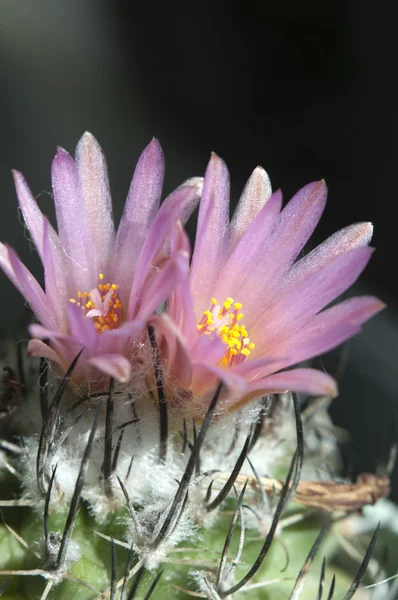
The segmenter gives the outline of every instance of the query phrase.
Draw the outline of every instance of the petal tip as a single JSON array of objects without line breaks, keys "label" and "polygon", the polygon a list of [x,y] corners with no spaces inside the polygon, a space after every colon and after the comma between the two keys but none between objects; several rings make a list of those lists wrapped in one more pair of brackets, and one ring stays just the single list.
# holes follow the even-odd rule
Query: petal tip
[{"label": "petal tip", "polygon": [[59,163],[61,163],[68,160],[72,158],[68,151],[59,145],[56,150],[56,153],[53,162],[53,166],[55,166]]},{"label": "petal tip", "polygon": [[102,153],[102,150],[98,141],[92,133],[87,130],[81,137],[78,142],[76,148],[76,156],[83,152],[87,152],[98,151]]}]

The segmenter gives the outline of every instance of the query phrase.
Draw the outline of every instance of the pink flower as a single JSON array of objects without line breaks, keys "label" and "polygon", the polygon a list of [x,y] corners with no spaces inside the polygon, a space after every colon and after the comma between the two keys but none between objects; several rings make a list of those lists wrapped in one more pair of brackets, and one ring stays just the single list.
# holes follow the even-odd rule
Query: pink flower
[{"label": "pink flower", "polygon": [[185,219],[194,208],[200,194],[202,180],[192,179],[172,193],[159,208],[164,172],[164,157],[158,141],[153,139],[139,159],[129,191],[121,223],[115,234],[106,162],[98,142],[87,132],[78,143],[75,160],[63,149],[58,150],[52,165],[52,176],[58,235],[43,215],[22,175],[14,171],[17,195],[25,221],[43,264],[45,285],[44,290],[21,262],[13,249],[0,244],[0,266],[28,302],[40,323],[31,326],[32,339],[28,348],[31,355],[45,356],[66,369],[80,350],[84,350],[74,374],[75,381],[90,381],[101,372],[123,382],[129,379],[134,345],[148,318],[166,299],[186,270],[186,251],[184,238],[176,221]]},{"label": "pink flower", "polygon": [[180,405],[182,396],[189,412],[202,414],[218,380],[224,380],[228,391],[223,400],[224,408],[235,410],[251,398],[277,391],[288,390],[334,397],[337,393],[336,382],[324,372],[307,368],[286,369],[332,349],[360,331],[360,325],[385,307],[381,301],[371,296],[351,298],[321,311],[352,285],[365,267],[373,251],[368,247],[372,234],[372,224],[366,223],[354,224],[336,233],[303,258],[296,259],[316,227],[325,206],[327,191],[323,181],[312,183],[301,189],[281,212],[282,197],[280,192],[272,193],[268,177],[262,168],[255,169],[244,190],[233,218],[229,224],[229,176],[226,166],[221,159],[213,154],[206,173],[200,207],[196,240],[189,277],[177,286],[169,302],[168,315],[155,317],[152,321],[157,330],[158,343],[165,360],[168,379],[181,388],[180,397],[169,390],[171,401]]}]

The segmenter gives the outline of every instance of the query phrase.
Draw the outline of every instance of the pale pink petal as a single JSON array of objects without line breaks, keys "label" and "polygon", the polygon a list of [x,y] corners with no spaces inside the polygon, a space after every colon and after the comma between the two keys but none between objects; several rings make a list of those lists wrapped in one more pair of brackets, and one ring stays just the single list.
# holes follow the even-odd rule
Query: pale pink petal
[{"label": "pale pink petal", "polygon": [[[194,313],[192,296],[189,289],[189,277],[183,277],[182,281],[175,285],[171,293],[167,305],[167,313],[171,316],[175,323],[179,325],[183,334],[189,346],[193,334],[197,335],[196,318]],[[170,252],[176,252],[179,248],[185,252],[189,261],[190,253],[190,245],[189,238],[183,230],[181,224],[178,223],[175,231],[177,235],[172,234]]]},{"label": "pale pink petal", "polygon": [[325,207],[327,192],[326,185],[322,180],[306,186],[297,193],[282,211],[279,220],[267,242],[256,256],[252,254],[252,265],[247,274],[245,269],[246,263],[244,247],[240,256],[236,257],[235,271],[241,267],[241,272],[245,274],[241,279],[239,294],[235,292],[235,299],[244,305],[250,314],[250,320],[257,313],[258,309],[272,299],[284,279],[294,260],[309,238],[317,224]]},{"label": "pale pink petal", "polygon": [[33,324],[29,325],[28,330],[31,336],[35,338],[44,339],[59,339],[66,340],[71,339],[69,335],[64,333],[57,329],[50,329],[34,322]]},{"label": "pale pink petal", "polygon": [[98,345],[97,350],[98,354],[105,353],[122,354],[128,357],[132,355],[134,345],[137,339],[142,332],[146,324],[144,320],[139,320],[137,319],[131,322],[126,322],[116,329],[105,331],[98,336]]},{"label": "pale pink petal", "polygon": [[385,308],[386,305],[376,298],[369,296],[363,296],[349,299],[317,315],[305,326],[294,335],[272,349],[272,354],[275,358],[280,357],[279,362],[274,366],[274,370],[279,370],[323,354],[346,341],[361,331],[361,325]]},{"label": "pale pink petal", "polygon": [[31,339],[28,344],[27,350],[28,356],[44,357],[58,364],[62,365],[62,360],[58,353],[54,350],[47,344],[40,340],[36,339]]},{"label": "pale pink petal", "polygon": [[192,291],[195,297],[195,307],[200,315],[207,308],[206,304],[211,295],[220,272],[226,259],[226,252],[228,248],[229,226],[229,175],[226,165],[218,156],[213,153],[206,172],[199,212],[195,246],[192,261],[191,271]]},{"label": "pale pink petal", "polygon": [[324,395],[330,397],[336,397],[338,393],[337,385],[334,379],[326,373],[314,369],[302,368],[281,372],[267,377],[258,382],[250,382],[249,388],[251,394],[255,393],[262,394],[270,390],[284,392],[289,390],[295,392],[300,392],[312,395]]},{"label": "pale pink petal", "polygon": [[118,284],[121,295],[128,296],[131,286],[137,260],[144,241],[150,226],[155,216],[159,206],[162,190],[164,174],[164,156],[158,140],[153,139],[143,152],[138,161],[130,187],[121,221],[117,233],[114,253],[112,271],[114,279]]},{"label": "pale pink petal", "polygon": [[199,363],[207,365],[218,365],[222,359],[226,352],[226,346],[219,336],[215,333],[212,335],[200,335],[191,350],[192,361],[195,363]]},{"label": "pale pink petal", "polygon": [[273,266],[272,259],[275,258],[280,267],[293,261],[307,242],[317,225],[325,207],[327,196],[327,189],[324,180],[305,185],[290,201],[282,211],[279,222],[270,241],[270,253],[266,258]]},{"label": "pale pink petal", "polygon": [[193,371],[191,389],[198,400],[192,402],[193,406],[202,406],[204,414],[206,412],[207,406],[203,404],[202,394],[206,394],[207,398],[207,405],[211,400],[213,395],[219,382],[223,383],[220,399],[217,410],[221,412],[224,404],[224,408],[229,403],[236,403],[246,395],[248,387],[247,382],[242,378],[234,374],[232,370],[222,368],[208,364],[193,364]]},{"label": "pale pink petal", "polygon": [[53,190],[59,236],[61,242],[70,261],[70,266],[76,290],[87,291],[96,285],[98,278],[98,272],[92,260],[93,242],[80,187],[79,175],[75,164],[71,156],[64,149],[58,149],[52,164],[52,174]]},{"label": "pale pink petal", "polygon": [[225,387],[223,393],[224,396],[228,396],[231,400],[236,401],[246,394],[247,384],[243,378],[236,375],[229,369],[222,369],[213,365],[194,364],[193,368],[191,389],[194,391],[194,395],[198,397],[210,390],[215,391],[215,386],[221,381]]},{"label": "pale pink petal", "polygon": [[191,346],[197,335],[197,319],[194,312],[193,298],[189,286],[189,278],[184,278],[181,282],[176,285],[170,297],[168,308],[168,312],[173,320],[180,328],[182,334],[186,340],[188,346]]},{"label": "pale pink petal", "polygon": [[88,318],[79,306],[76,304],[68,303],[67,310],[70,334],[75,340],[81,344],[81,346],[86,348],[90,355],[96,352],[98,344],[98,339],[100,336],[97,332],[92,319]]},{"label": "pale pink petal", "polygon": [[37,338],[51,342],[51,348],[55,351],[59,358],[58,362],[62,365],[65,370],[67,369],[74,359],[83,349],[83,352],[79,360],[78,364],[75,368],[73,377],[77,379],[84,375],[85,369],[84,370],[85,358],[89,355],[87,351],[78,340],[73,337],[64,334],[56,330],[49,330],[37,324],[31,324],[28,329],[33,338]]},{"label": "pale pink petal", "polygon": [[248,228],[234,249],[221,273],[213,293],[219,302],[223,302],[225,298],[233,296],[236,301],[242,302],[241,297],[245,298],[245,309],[251,310],[250,303],[251,297],[250,288],[247,282],[255,271],[257,274],[261,265],[262,273],[255,289],[253,298],[255,302],[257,288],[265,279],[268,266],[265,252],[269,245],[269,239],[280,214],[282,203],[282,193],[277,190],[271,197]]},{"label": "pale pink petal", "polygon": [[376,298],[369,296],[351,298],[333,307],[320,313],[311,319],[308,324],[301,328],[294,334],[290,335],[281,343],[268,349],[267,354],[262,358],[252,358],[234,368],[235,372],[243,377],[250,379],[255,374],[262,377],[320,355],[343,343],[361,331],[361,325],[385,308],[385,304]]},{"label": "pale pink petal", "polygon": [[22,263],[15,252],[12,248],[8,248],[8,273],[4,267],[6,263],[2,261],[1,266],[22,295],[27,303],[28,303],[40,322],[45,326],[50,328],[57,327],[56,319],[53,313],[43,290],[37,281],[26,267]]},{"label": "pale pink petal", "polygon": [[235,247],[238,242],[262,209],[271,196],[272,192],[271,182],[267,173],[262,167],[258,166],[253,172],[246,184],[234,213],[230,226],[230,252]]},{"label": "pale pink petal", "polygon": [[15,274],[12,266],[10,262],[9,253],[9,248],[4,244],[0,242],[0,266],[8,278],[18,290],[22,295],[22,290],[20,286],[19,282]]},{"label": "pale pink petal", "polygon": [[177,284],[181,282],[188,273],[189,266],[188,262],[189,258],[184,250],[170,257],[167,261],[165,266],[155,276],[151,277],[149,285],[143,290],[141,299],[137,300],[136,305],[137,309],[136,318],[147,318],[166,301],[170,294]]},{"label": "pale pink petal", "polygon": [[112,210],[112,205],[106,160],[100,146],[94,136],[87,131],[78,142],[76,150],[75,158],[80,180],[81,191],[86,212],[88,225],[92,240],[91,259],[94,271],[97,275],[102,272],[106,272],[109,260],[114,247],[115,237]]},{"label": "pale pink petal", "polygon": [[371,223],[365,222],[351,225],[335,233],[306,256],[297,262],[293,267],[287,278],[286,283],[290,284],[296,281],[303,279],[312,272],[321,268],[336,257],[337,255],[355,248],[368,245],[371,240],[373,232],[373,227]]},{"label": "pale pink petal", "polygon": [[130,379],[131,371],[131,364],[127,358],[119,354],[102,354],[102,355],[91,358],[86,362],[93,366],[105,374],[120,382],[125,383]]},{"label": "pale pink petal", "polygon": [[50,225],[45,218],[43,232],[43,262],[45,282],[45,290],[48,301],[51,306],[57,323],[60,329],[65,331],[67,327],[67,318],[66,309],[69,298],[67,280],[67,272],[64,264],[59,261],[59,256],[51,243],[50,232]]},{"label": "pale pink petal", "polygon": [[164,313],[154,316],[147,322],[154,327],[160,352],[167,366],[167,373],[172,382],[176,382],[181,386],[189,388],[192,380],[192,365],[190,352],[186,345],[183,337],[177,326],[167,314]]},{"label": "pale pink petal", "polygon": [[367,264],[373,251],[370,247],[360,247],[339,255],[323,267],[309,276],[302,282],[292,285],[290,289],[277,298],[273,302],[263,313],[257,323],[250,325],[249,330],[251,339],[256,345],[256,353],[268,352],[269,348],[274,347],[307,323],[311,317],[335,299],[354,283]]},{"label": "pale pink petal", "polygon": [[[23,215],[24,219],[36,248],[41,259],[43,262],[43,249],[44,217],[27,183],[22,174],[15,170],[12,171],[14,179],[19,205]],[[64,260],[63,253],[58,236],[51,225],[48,223],[48,232],[49,240],[54,256],[54,260],[60,268],[64,268]]]},{"label": "pale pink petal", "polygon": [[201,184],[185,185],[178,188],[165,200],[152,223],[145,240],[138,259],[127,311],[127,318],[131,319],[135,316],[137,308],[137,303],[140,299],[145,281],[151,268],[153,261],[164,241],[171,233],[182,215],[184,215],[194,207],[198,201],[201,187]]}]

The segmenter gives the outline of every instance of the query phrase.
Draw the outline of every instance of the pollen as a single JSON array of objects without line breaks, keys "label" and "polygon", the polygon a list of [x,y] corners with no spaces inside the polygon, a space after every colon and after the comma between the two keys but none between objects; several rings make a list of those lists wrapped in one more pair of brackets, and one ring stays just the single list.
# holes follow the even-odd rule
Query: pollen
[{"label": "pollen", "polygon": [[89,292],[77,291],[77,299],[71,298],[68,302],[75,304],[81,308],[87,318],[92,318],[96,329],[99,334],[105,331],[112,330],[118,327],[121,323],[122,311],[122,306],[118,294],[118,285],[114,283],[103,283],[104,276],[101,272],[99,275],[99,285]]},{"label": "pollen", "polygon": [[239,364],[246,360],[256,345],[250,341],[248,333],[244,325],[240,323],[244,316],[241,310],[243,305],[229,297],[221,304],[214,298],[211,299],[211,307],[203,313],[202,318],[198,324],[197,328],[200,334],[210,335],[215,331],[226,345],[226,351],[221,361],[221,365],[227,367]]}]

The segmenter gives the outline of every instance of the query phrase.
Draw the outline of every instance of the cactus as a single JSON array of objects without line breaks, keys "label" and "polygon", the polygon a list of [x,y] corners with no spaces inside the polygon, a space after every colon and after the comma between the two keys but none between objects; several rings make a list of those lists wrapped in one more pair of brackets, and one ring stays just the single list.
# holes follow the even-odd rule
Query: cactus
[{"label": "cactus", "polygon": [[[159,412],[159,388],[154,401],[127,393],[111,379],[108,393],[83,396],[69,382],[79,356],[62,379],[41,359],[18,376],[9,364],[5,370],[3,400],[8,437],[1,442],[3,523],[0,533],[2,596],[9,599],[70,598],[93,600],[103,598],[246,598],[255,599],[304,598],[350,598],[356,589],[357,598],[387,598],[388,583],[383,585],[384,596],[380,596],[380,586],[366,590],[363,584],[383,580],[383,561],[378,554],[371,558],[376,536],[359,510],[388,494],[388,477],[363,476],[354,484],[320,479],[319,474],[326,471],[338,477],[340,458],[325,399],[313,400],[302,412],[295,393],[267,396],[232,415],[216,418],[219,387],[202,422],[188,422],[167,414],[167,436]],[[165,442],[166,456],[160,456],[160,447]],[[363,530],[359,542],[357,530]]]},{"label": "cactus", "polygon": [[[229,218],[229,175],[225,163],[213,153],[204,178],[190,178],[160,203],[165,162],[159,142],[153,139],[139,158],[119,227],[115,230],[105,156],[93,135],[86,132],[77,145],[75,159],[59,148],[51,168],[58,233],[43,214],[21,173],[13,172],[20,208],[45,270],[43,288],[10,247],[0,242],[0,267],[22,294],[37,319],[28,327],[31,338],[27,345],[6,343],[1,411],[0,472],[2,477],[0,547],[1,598],[112,600],[160,598],[340,599],[395,598],[393,568],[374,546],[379,535],[393,543],[396,533],[389,519],[374,523],[376,514],[395,510],[381,501],[389,492],[388,466],[381,475],[361,474],[354,483],[340,478],[341,466],[335,431],[326,409],[338,392],[336,380],[325,372],[307,367],[291,368],[333,349],[359,332],[362,324],[385,307],[375,296],[351,298],[325,309],[358,278],[371,256],[372,224],[362,222],[342,229],[301,259],[297,258],[318,222],[327,200],[324,181],[307,184],[283,209],[281,192],[273,193],[267,173],[258,166],[249,179],[230,223]],[[193,253],[183,226],[199,202],[198,227]],[[365,507],[371,513],[365,518],[356,517]],[[307,394],[316,398],[302,404]]]}]

